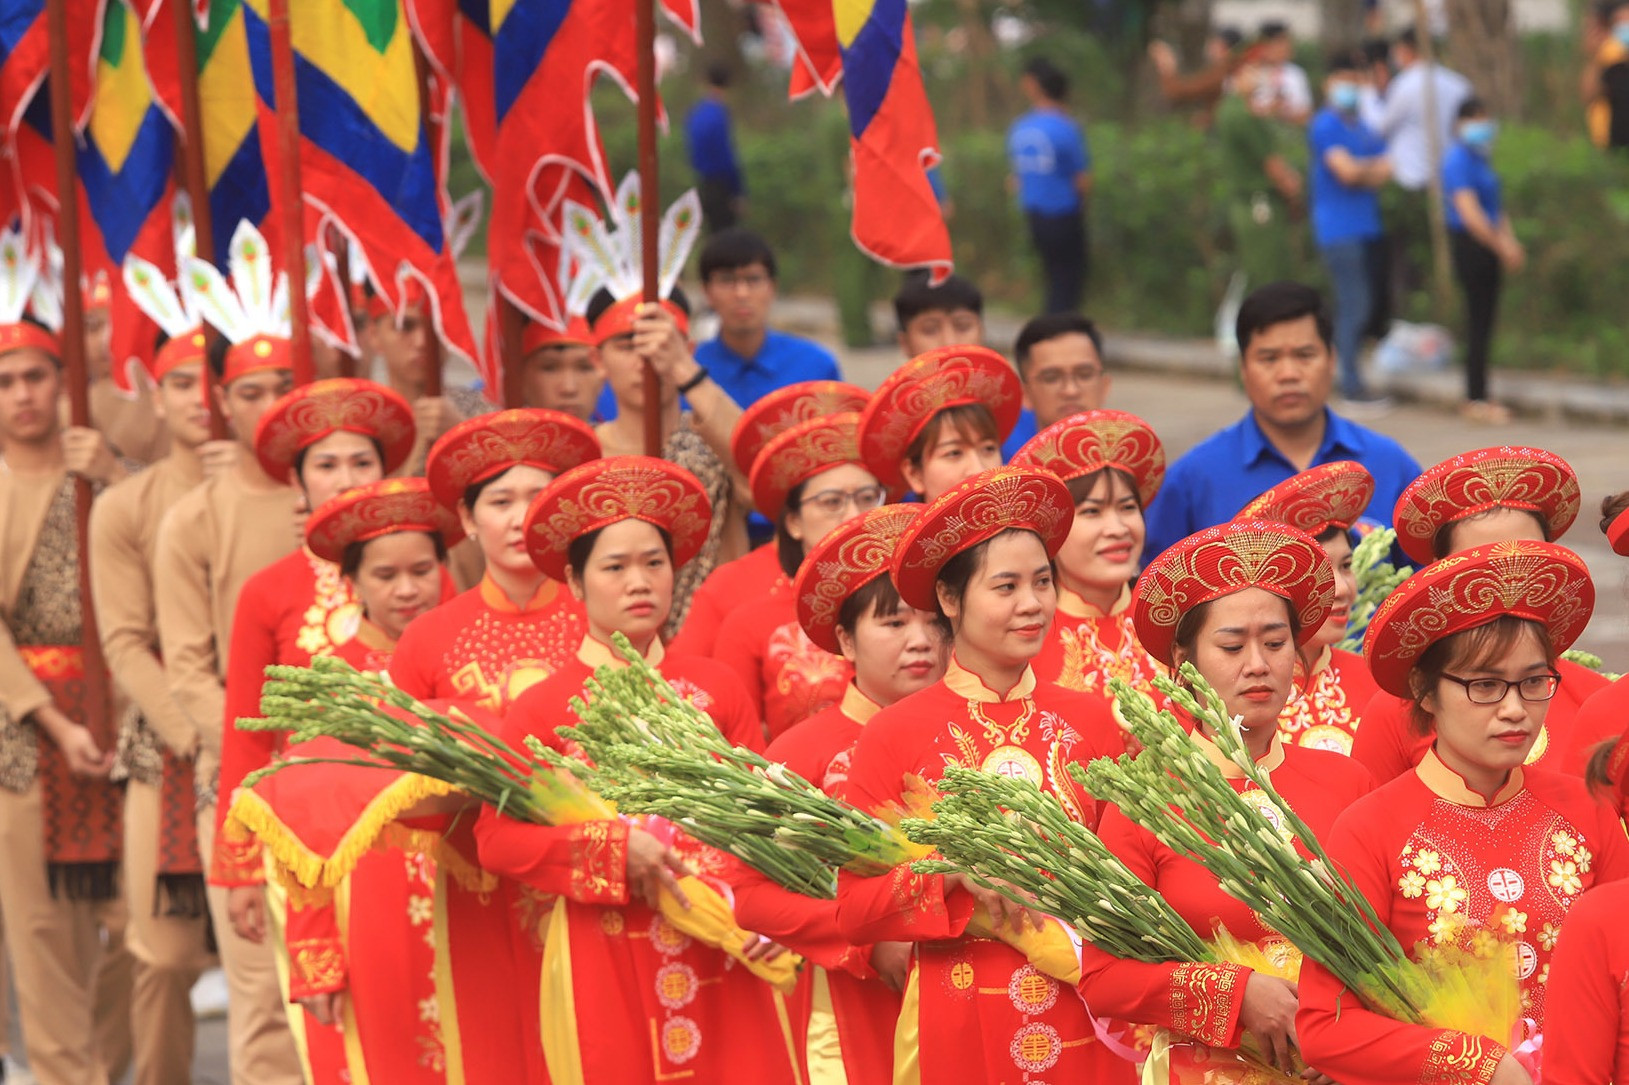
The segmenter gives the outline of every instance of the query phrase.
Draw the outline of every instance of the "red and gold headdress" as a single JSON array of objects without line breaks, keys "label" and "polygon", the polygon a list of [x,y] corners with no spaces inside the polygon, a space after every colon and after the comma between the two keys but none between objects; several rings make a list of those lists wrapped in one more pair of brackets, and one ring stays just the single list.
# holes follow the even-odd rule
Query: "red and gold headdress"
[{"label": "red and gold headdress", "polygon": [[[61,330],[62,319],[60,274],[54,273],[48,256],[42,269],[40,259],[29,253],[19,230],[7,229],[0,232],[0,354],[27,348],[39,349],[54,359],[61,359],[62,348],[55,330]],[[46,328],[23,320],[24,314],[31,311]]]},{"label": "red and gold headdress", "polygon": [[1248,588],[1259,588],[1285,599],[1300,622],[1297,644],[1304,644],[1317,634],[1331,611],[1334,593],[1334,573],[1323,548],[1304,532],[1280,523],[1252,520],[1232,522],[1203,530],[1171,546],[1146,569],[1135,584],[1133,622],[1140,643],[1155,659],[1171,664],[1177,626],[1185,614],[1200,605]]},{"label": "red and gold headdress", "polygon": [[564,330],[557,329],[542,321],[529,321],[524,330],[522,338],[522,353],[523,357],[549,346],[588,346],[593,344],[593,338],[585,316],[572,316]]},{"label": "red and gold headdress", "polygon": [[1608,526],[1606,532],[1607,539],[1613,551],[1621,556],[1629,556],[1629,509],[1615,517]]},{"label": "red and gold headdress", "polygon": [[1268,490],[1247,504],[1236,516],[1235,520],[1267,520],[1290,525],[1315,538],[1334,528],[1349,530],[1368,506],[1373,497],[1375,485],[1372,475],[1360,464],[1350,461],[1338,461],[1309,469]]},{"label": "red and gold headdress", "polygon": [[550,578],[565,580],[570,544],[580,536],[628,519],[639,519],[665,531],[672,542],[674,566],[682,566],[697,555],[706,540],[711,522],[711,507],[702,484],[689,471],[663,460],[642,456],[618,456],[586,463],[561,475],[535,499],[527,513],[524,530],[528,551],[535,565]]},{"label": "red and gold headdress", "polygon": [[425,479],[413,477],[387,479],[351,489],[321,505],[313,514],[307,526],[307,547],[320,558],[338,564],[350,545],[397,533],[416,532],[439,536],[448,550],[464,536],[458,517],[436,501]]},{"label": "red and gold headdress", "polygon": [[901,597],[908,605],[931,612],[937,609],[936,581],[942,568],[953,556],[1011,529],[1029,530],[1040,536],[1049,557],[1056,555],[1073,523],[1074,505],[1064,484],[1052,473],[1009,466],[986,471],[955,486],[926,507],[924,514],[909,527],[900,541],[891,574]]},{"label": "red and gold headdress", "polygon": [[938,412],[954,406],[981,404],[991,410],[1001,440],[1011,434],[1021,411],[1022,389],[1015,371],[999,353],[979,346],[956,346],[929,351],[914,358],[888,377],[871,397],[862,415],[860,430],[861,453],[872,471],[890,490],[904,486],[900,465],[911,443]]},{"label": "red and gold headdress", "polygon": [[812,642],[835,655],[839,650],[836,629],[842,603],[879,577],[888,574],[904,534],[923,514],[922,504],[895,504],[875,509],[844,523],[819,543],[805,559],[792,585],[799,623]]},{"label": "red and gold headdress", "polygon": [[1563,458],[1542,449],[1508,446],[1471,451],[1443,461],[1421,474],[1399,497],[1393,516],[1400,548],[1421,567],[1436,559],[1432,544],[1440,529],[1453,522],[1500,507],[1524,510],[1538,515],[1546,524],[1551,541],[1561,537],[1577,517],[1582,502],[1576,474]]},{"label": "red and gold headdress", "polygon": [[772,438],[759,453],[750,473],[750,484],[757,511],[772,521],[779,516],[792,489],[823,471],[848,463],[864,466],[860,457],[858,439],[859,413],[847,412],[799,423]]},{"label": "red and gold headdress", "polygon": [[798,423],[842,413],[863,411],[870,396],[860,387],[841,381],[821,380],[795,383],[769,393],[744,410],[732,433],[730,443],[732,459],[744,476],[750,476],[759,453],[770,439]]},{"label": "red and gold headdress", "polygon": [[454,426],[431,446],[426,461],[426,479],[440,504],[454,510],[468,488],[523,463],[557,475],[601,456],[601,448],[593,429],[581,420],[558,411],[536,408],[513,408],[473,418]]},{"label": "red and gold headdress", "polygon": [[1371,618],[1365,638],[1365,658],[1379,687],[1402,698],[1412,696],[1408,678],[1414,665],[1431,645],[1445,637],[1484,625],[1507,615],[1546,625],[1557,653],[1571,646],[1588,623],[1594,606],[1595,589],[1583,560],[1557,544],[1523,540],[1496,543],[1453,554],[1418,571],[1384,601]]},{"label": "red and gold headdress", "polygon": [[1132,413],[1103,409],[1077,413],[1050,425],[1025,444],[1011,460],[1012,466],[1026,466],[1050,471],[1067,482],[1108,467],[1117,468],[1133,479],[1140,503],[1145,509],[1157,494],[1164,479],[1166,462],[1162,444],[1147,423]]},{"label": "red and gold headdress", "polygon": [[337,431],[347,431],[374,439],[381,447],[384,474],[391,474],[407,461],[416,439],[416,426],[412,408],[398,392],[374,382],[355,378],[336,378],[313,382],[284,395],[262,415],[255,432],[255,450],[261,466],[272,479],[286,479],[298,453]]}]

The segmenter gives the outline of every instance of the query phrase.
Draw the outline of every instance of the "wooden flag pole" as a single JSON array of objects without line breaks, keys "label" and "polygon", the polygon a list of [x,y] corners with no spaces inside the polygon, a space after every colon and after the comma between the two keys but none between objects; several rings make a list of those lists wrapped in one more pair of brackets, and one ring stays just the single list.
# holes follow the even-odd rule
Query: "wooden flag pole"
[{"label": "wooden flag pole", "polygon": [[499,288],[492,296],[491,304],[496,306],[499,356],[502,364],[502,390],[492,390],[501,394],[503,407],[509,409],[525,407],[524,363],[522,358],[525,315]]},{"label": "wooden flag pole", "polygon": [[[62,363],[69,396],[71,424],[77,427],[91,427],[84,339],[84,308],[81,281],[82,252],[78,214],[78,185],[68,37],[67,0],[48,0],[50,106],[59,209],[58,229],[63,255],[63,295]],[[88,526],[93,493],[89,479],[75,479],[76,533],[81,622],[81,646],[87,708],[111,716],[110,688],[94,612],[88,548]]]},{"label": "wooden flag pole", "polygon": [[[634,0],[637,64],[638,166],[640,174],[640,220],[643,287],[642,298],[645,303],[659,303],[659,273],[660,203],[657,140],[657,104],[655,38],[655,0]],[[663,443],[660,377],[647,359],[643,364],[644,436],[645,454],[659,457]]]},{"label": "wooden flag pole", "polygon": [[[209,262],[214,260],[213,226],[202,134],[202,116],[197,74],[196,33],[192,0],[167,0],[173,12],[181,97],[182,147],[182,182],[190,200],[196,252]],[[214,394],[216,376],[207,361],[202,368],[202,391],[208,411],[211,438],[218,440],[227,438],[226,424]],[[219,331],[205,324],[206,342],[212,346],[220,335]]]},{"label": "wooden flag pole", "polygon": [[[431,150],[432,158],[441,145],[441,129],[431,111],[429,63],[420,44],[414,39],[413,52],[421,120],[421,136]],[[426,303],[423,318],[429,326],[427,334],[429,343],[425,364],[424,396],[441,397],[444,390],[444,354],[439,332],[432,322],[433,307]],[[407,298],[404,291],[401,308],[405,311]],[[445,235],[442,243],[450,247],[450,239]]]},{"label": "wooden flag pole", "polygon": [[309,327],[309,315],[305,289],[306,271],[303,238],[304,212],[299,152],[300,136],[295,64],[288,0],[269,0],[267,19],[276,105],[278,165],[275,181],[285,220],[280,224],[283,247],[283,269],[288,277],[294,385],[301,386],[310,383],[315,377]]}]

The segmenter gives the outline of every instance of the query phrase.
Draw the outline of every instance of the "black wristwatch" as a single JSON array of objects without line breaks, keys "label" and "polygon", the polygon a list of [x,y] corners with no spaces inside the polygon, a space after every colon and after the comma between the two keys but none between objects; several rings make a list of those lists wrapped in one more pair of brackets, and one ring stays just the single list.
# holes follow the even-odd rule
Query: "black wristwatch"
[{"label": "black wristwatch", "polygon": [[680,395],[688,394],[709,378],[710,374],[706,366],[698,366],[697,372],[689,380],[678,386],[677,390]]}]

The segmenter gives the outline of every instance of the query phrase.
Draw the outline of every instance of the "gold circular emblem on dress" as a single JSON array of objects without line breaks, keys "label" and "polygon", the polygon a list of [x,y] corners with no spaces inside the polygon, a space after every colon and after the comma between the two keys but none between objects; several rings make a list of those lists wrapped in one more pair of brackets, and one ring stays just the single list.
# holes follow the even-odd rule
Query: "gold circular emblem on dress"
[{"label": "gold circular emblem on dress", "polygon": [[1537,763],[1547,752],[1549,744],[1548,728],[1545,724],[1541,729],[1528,756],[1524,763],[1530,765]]},{"label": "gold circular emblem on dress", "polygon": [[974,981],[974,968],[968,961],[959,961],[951,967],[949,975],[953,987],[957,990],[966,990],[971,987]]},{"label": "gold circular emblem on dress", "polygon": [[1005,745],[994,750],[985,758],[980,767],[982,771],[1014,779],[1023,778],[1038,786],[1042,784],[1043,778],[1040,762],[1026,750],[1019,746]]},{"label": "gold circular emblem on dress", "polygon": [[1297,739],[1297,746],[1324,750],[1350,756],[1353,744],[1353,739],[1350,733],[1338,726],[1326,724],[1309,726]]},{"label": "gold circular emblem on dress", "polygon": [[621,910],[607,910],[601,913],[600,923],[603,932],[609,936],[617,936],[623,934],[625,927],[625,921]]}]

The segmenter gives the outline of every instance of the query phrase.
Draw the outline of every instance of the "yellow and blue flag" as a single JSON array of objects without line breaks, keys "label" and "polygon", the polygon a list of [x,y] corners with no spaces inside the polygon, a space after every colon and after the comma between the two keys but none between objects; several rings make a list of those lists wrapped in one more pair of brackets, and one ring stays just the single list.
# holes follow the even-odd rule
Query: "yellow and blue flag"
[{"label": "yellow and blue flag", "polygon": [[[394,311],[421,287],[431,306],[430,315],[448,346],[473,358],[475,349],[448,244],[436,158],[429,137],[409,22],[401,0],[302,0],[290,8],[305,209],[277,208],[284,228],[301,228],[308,242],[315,241],[322,224],[331,222],[360,246],[379,294]],[[276,152],[276,100],[265,0],[246,0],[242,10],[260,115],[263,154],[270,160]]]},{"label": "yellow and blue flag", "polygon": [[799,42],[804,70],[792,87],[795,95],[812,84],[828,92],[834,81],[830,58],[840,57],[842,89],[849,117],[853,171],[853,210],[851,232],[856,245],[875,259],[898,267],[931,267],[936,279],[948,274],[952,265],[949,233],[928,173],[940,160],[935,120],[922,83],[907,0],[781,0],[781,8]]},{"label": "yellow and blue flag", "polygon": [[[227,266],[231,237],[238,222],[246,220],[265,230],[271,205],[266,170],[257,125],[257,107],[242,5],[239,0],[208,0],[196,45],[203,150],[215,252],[206,255],[221,268]],[[188,3],[193,0],[165,0]]]}]

